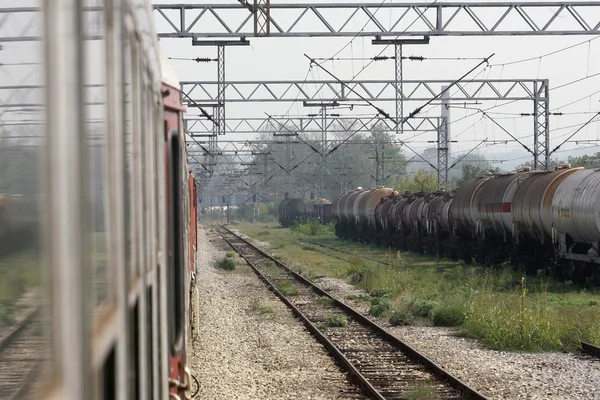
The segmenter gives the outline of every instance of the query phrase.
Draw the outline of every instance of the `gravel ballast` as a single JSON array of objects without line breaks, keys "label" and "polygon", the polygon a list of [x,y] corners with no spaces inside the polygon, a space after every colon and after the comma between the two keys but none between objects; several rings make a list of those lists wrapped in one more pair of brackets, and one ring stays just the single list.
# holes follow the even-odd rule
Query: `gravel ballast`
[{"label": "gravel ballast", "polygon": [[[491,399],[572,400],[600,399],[600,359],[581,354],[557,353],[521,353],[498,351],[487,349],[475,340],[459,336],[457,330],[449,328],[408,326],[395,327],[384,321],[368,316],[401,340],[413,347],[450,373]],[[364,294],[342,280],[333,278],[323,278],[316,281],[317,285],[364,314],[368,315],[369,303],[355,299]]]},{"label": "gravel ballast", "polygon": [[197,339],[193,342],[192,369],[200,384],[197,399],[333,399],[364,398],[347,379],[324,349],[308,332],[279,299],[273,295],[242,260],[241,264],[234,272],[225,272],[215,268],[216,262],[226,254],[221,239],[216,234],[200,227],[199,235],[197,283],[200,294],[200,325]]}]

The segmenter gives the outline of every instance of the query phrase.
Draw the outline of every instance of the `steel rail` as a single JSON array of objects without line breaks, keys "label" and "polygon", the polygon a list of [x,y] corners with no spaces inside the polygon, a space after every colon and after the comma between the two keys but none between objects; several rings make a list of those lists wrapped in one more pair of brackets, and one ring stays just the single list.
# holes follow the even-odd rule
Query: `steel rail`
[{"label": "steel rail", "polygon": [[600,358],[600,347],[584,342],[580,342],[583,351],[588,354],[594,357],[599,358]]},{"label": "steel rail", "polygon": [[[406,343],[397,338],[382,327],[359,312],[317,286],[276,259],[223,225],[220,225],[214,229],[218,232],[220,228],[245,244],[261,256],[273,262],[291,276],[320,295],[331,298],[334,304],[349,314],[354,320],[370,329],[381,338],[401,352],[413,362],[420,364],[440,380],[457,390],[468,399],[487,400],[488,398],[445,370],[430,359]],[[316,326],[275,287],[253,262],[248,259],[234,244],[223,235],[223,239],[237,252],[244,258],[261,279],[267,283],[272,291],[300,318],[311,332],[331,351],[338,361],[344,365],[354,378],[358,379],[363,387],[375,398],[384,399],[380,393],[376,390],[347,358],[324,335]]]},{"label": "steel rail", "polygon": [[31,323],[32,323],[35,317],[39,311],[39,309],[36,309],[25,317],[16,327],[0,340],[0,353],[11,344],[21,331],[22,331]]},{"label": "steel rail", "polygon": [[[389,262],[377,259],[362,255],[345,250],[341,249],[331,246],[312,241],[305,239],[300,239],[300,241],[303,241],[310,244],[316,245],[336,251],[344,253],[351,255],[357,256],[364,259],[380,263],[381,264],[389,266],[395,266],[395,265]],[[406,267],[399,265],[398,267],[403,268],[401,269],[406,269]],[[323,253],[326,254],[328,253]]]}]

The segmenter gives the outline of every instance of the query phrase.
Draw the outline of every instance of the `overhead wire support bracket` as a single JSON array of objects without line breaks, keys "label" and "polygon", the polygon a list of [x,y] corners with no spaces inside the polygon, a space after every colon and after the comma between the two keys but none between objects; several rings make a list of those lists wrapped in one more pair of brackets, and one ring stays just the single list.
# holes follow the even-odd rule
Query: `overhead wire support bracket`
[{"label": "overhead wire support bracket", "polygon": [[394,57],[395,61],[395,105],[396,119],[395,128],[396,134],[404,134],[403,124],[399,122],[404,118],[403,99],[403,60],[404,58],[402,54],[403,48],[402,46],[406,44],[429,44],[430,40],[428,35],[421,39],[410,38],[408,39],[400,39],[396,38],[392,39],[382,39],[381,36],[377,36],[372,42],[373,45],[394,45],[395,55]]}]

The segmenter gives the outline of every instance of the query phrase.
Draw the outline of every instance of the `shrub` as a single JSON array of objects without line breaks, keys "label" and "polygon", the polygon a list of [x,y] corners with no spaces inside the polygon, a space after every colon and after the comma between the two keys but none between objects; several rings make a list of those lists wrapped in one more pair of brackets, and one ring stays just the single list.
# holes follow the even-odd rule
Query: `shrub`
[{"label": "shrub", "polygon": [[392,314],[389,319],[389,321],[392,325],[397,326],[409,325],[412,321],[413,318],[411,314],[408,310],[397,310],[392,313]]},{"label": "shrub", "polygon": [[225,256],[225,257],[220,260],[217,264],[217,268],[224,270],[233,270],[237,267],[237,263],[233,258]]},{"label": "shrub", "polygon": [[389,312],[392,303],[389,298],[378,297],[371,300],[371,307],[369,311],[370,315],[377,317],[381,316]]},{"label": "shrub", "polygon": [[427,318],[431,316],[433,309],[439,304],[433,301],[425,300],[417,300],[412,306],[412,314],[417,317]]},{"label": "shrub", "polygon": [[345,327],[348,325],[348,321],[347,317],[343,314],[332,314],[327,317],[327,319],[325,325],[329,327]]},{"label": "shrub", "polygon": [[442,305],[434,309],[431,317],[433,322],[435,326],[439,326],[454,327],[459,326],[463,324],[465,320],[465,308],[457,304],[450,303]]}]

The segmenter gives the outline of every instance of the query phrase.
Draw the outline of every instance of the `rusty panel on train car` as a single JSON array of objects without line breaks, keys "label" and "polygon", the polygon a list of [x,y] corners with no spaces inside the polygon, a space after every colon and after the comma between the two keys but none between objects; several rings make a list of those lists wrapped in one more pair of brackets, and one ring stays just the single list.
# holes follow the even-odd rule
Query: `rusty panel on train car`
[{"label": "rusty panel on train car", "polygon": [[523,235],[535,240],[542,240],[544,236],[550,237],[552,226],[552,200],[557,188],[559,184],[571,174],[582,168],[573,168],[554,171],[538,171],[520,184],[513,199],[513,214],[514,222],[518,224],[518,231]]},{"label": "rusty panel on train car", "polygon": [[559,232],[568,234],[576,241],[587,243],[600,240],[600,170],[584,170],[575,172],[566,178],[559,186],[554,196],[552,203],[552,210],[555,227]]},{"label": "rusty panel on train car", "polygon": [[403,220],[404,211],[406,207],[409,203],[410,199],[408,196],[403,196],[397,200],[397,201],[392,207],[388,220],[395,228],[399,227]]},{"label": "rusty panel on train car", "polygon": [[389,216],[393,206],[396,201],[397,195],[389,196],[382,206],[376,210],[376,217],[380,223],[383,229],[387,229],[388,223],[389,222],[388,217]]}]

